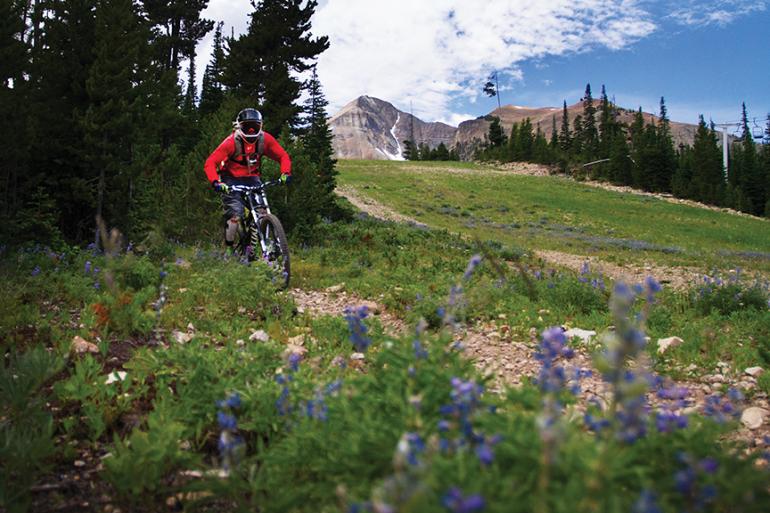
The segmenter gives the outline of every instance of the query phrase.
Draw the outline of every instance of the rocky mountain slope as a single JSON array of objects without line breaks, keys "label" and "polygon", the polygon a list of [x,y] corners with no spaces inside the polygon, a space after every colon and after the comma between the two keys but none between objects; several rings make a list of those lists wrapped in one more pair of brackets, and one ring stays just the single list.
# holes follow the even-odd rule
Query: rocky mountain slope
[{"label": "rocky mountain slope", "polygon": [[[440,122],[425,122],[396,108],[388,102],[368,96],[361,96],[344,106],[329,122],[334,135],[334,146],[336,157],[346,159],[402,160],[403,141],[409,139],[411,133],[416,144],[426,143],[433,149],[443,142],[449,148],[456,146],[462,158],[469,158],[487,133],[492,115],[499,117],[507,132],[512,124],[529,118],[534,130],[540,129],[548,139],[551,135],[554,117],[558,128],[561,122],[562,108],[554,107],[535,108],[507,105],[494,110],[485,116],[463,122],[456,128]],[[672,122],[671,127],[675,144],[692,144],[697,125]],[[571,126],[576,116],[581,115],[583,110],[581,102],[567,107]],[[621,108],[619,117],[621,122],[631,124],[635,111]],[[644,112],[645,122],[657,121],[658,117]]]},{"label": "rocky mountain slope", "polygon": [[329,124],[334,134],[334,150],[337,158],[360,159],[381,159],[402,160],[402,142],[410,138],[410,133],[414,133],[414,140],[426,143],[435,148],[442,142],[449,147],[454,144],[457,128],[440,122],[427,123],[409,114],[396,109],[392,104],[369,96],[362,96],[344,106],[341,111],[332,117]]}]

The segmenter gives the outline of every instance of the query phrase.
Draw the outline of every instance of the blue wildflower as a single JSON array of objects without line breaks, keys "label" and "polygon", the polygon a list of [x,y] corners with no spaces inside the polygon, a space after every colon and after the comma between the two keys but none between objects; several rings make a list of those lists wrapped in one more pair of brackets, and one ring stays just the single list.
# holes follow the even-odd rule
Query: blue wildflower
[{"label": "blue wildflower", "polygon": [[224,409],[225,408],[236,409],[240,408],[241,404],[241,399],[239,393],[232,393],[227,399],[223,400],[217,402],[217,406]]},{"label": "blue wildflower", "polygon": [[233,415],[225,413],[221,411],[217,413],[217,419],[219,424],[222,429],[235,430],[237,427],[237,420]]},{"label": "blue wildflower", "polygon": [[302,355],[301,355],[297,353],[291,353],[288,357],[288,361],[290,369],[292,372],[296,372],[298,370],[300,361],[302,360]]},{"label": "blue wildflower", "polygon": [[475,254],[470,260],[463,275],[463,280],[469,280],[477,266],[481,263],[482,259],[481,255]]},{"label": "blue wildflower", "polygon": [[86,261],[84,266],[84,270],[85,274],[89,274],[91,271],[92,270],[92,266],[91,261]]},{"label": "blue wildflower", "polygon": [[643,490],[635,502],[632,509],[632,513],[663,513],[663,511],[659,505],[656,494],[649,490]]},{"label": "blue wildflower", "polygon": [[456,487],[452,487],[442,498],[442,503],[451,513],[470,513],[483,510],[485,506],[485,502],[482,496],[478,495],[464,496],[461,490]]},{"label": "blue wildflower", "polygon": [[368,317],[368,309],[365,305],[358,308],[353,308],[349,307],[345,309],[345,318],[348,324],[348,328],[350,333],[350,341],[358,352],[365,352],[371,344],[371,340],[367,335],[368,329],[363,320]]},{"label": "blue wildflower", "polygon": [[415,339],[413,342],[413,346],[415,357],[415,359],[427,359],[429,354],[419,339]]},{"label": "blue wildflower", "polygon": [[41,272],[41,268],[38,266],[37,266],[32,270],[31,274],[33,277],[39,275]]}]

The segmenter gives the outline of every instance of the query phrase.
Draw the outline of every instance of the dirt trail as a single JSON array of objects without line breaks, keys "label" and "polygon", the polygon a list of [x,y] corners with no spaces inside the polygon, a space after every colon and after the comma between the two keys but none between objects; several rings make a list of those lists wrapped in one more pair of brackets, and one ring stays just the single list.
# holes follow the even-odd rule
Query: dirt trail
[{"label": "dirt trail", "polygon": [[571,254],[550,250],[536,250],[533,255],[552,265],[568,268],[579,273],[587,262],[589,270],[611,278],[629,283],[642,283],[646,277],[651,276],[665,286],[669,286],[675,289],[686,289],[701,280],[704,275],[699,269],[687,267],[670,267],[647,263],[643,265],[627,264],[622,266],[602,260],[594,256],[584,256]]},{"label": "dirt trail", "polygon": [[[470,359],[482,374],[490,378],[490,391],[496,393],[503,391],[506,386],[520,386],[525,378],[537,376],[541,363],[534,357],[539,335],[532,327],[528,341],[512,340],[510,326],[496,323],[485,323],[469,326],[457,333],[456,339],[462,341],[465,356]],[[346,308],[366,306],[373,315],[380,320],[386,332],[393,336],[402,336],[410,329],[405,322],[389,312],[381,305],[374,301],[363,299],[344,290],[344,283],[319,291],[308,291],[294,288],[290,291],[300,312],[314,317],[323,315],[342,316]],[[731,374],[726,364],[713,373],[675,382],[668,379],[671,385],[689,389],[688,405],[678,412],[690,413],[703,410],[707,396],[731,386],[753,395],[744,407],[755,407],[770,411],[768,396],[756,389],[756,379],[745,375]],[[582,413],[590,402],[609,403],[610,391],[593,365],[589,349],[585,347],[577,350],[573,359],[564,364],[570,369],[591,370],[591,375],[581,380],[581,386],[575,410],[576,414]],[[750,448],[767,450],[769,446],[765,439],[770,433],[770,414],[760,428],[751,430],[742,425],[732,436],[748,443]],[[654,392],[649,392],[648,400],[652,406],[670,406],[673,402],[658,398]],[[704,369],[690,369],[691,373],[704,371]]]},{"label": "dirt trail", "polygon": [[424,226],[424,224],[412,218],[403,215],[371,198],[360,195],[358,191],[350,187],[338,187],[336,190],[337,194],[347,199],[350,203],[363,212],[375,218],[389,221],[400,222]]},{"label": "dirt trail", "polygon": [[[676,289],[682,289],[686,288],[702,278],[703,274],[700,270],[688,267],[670,267],[647,263],[640,266],[635,264],[619,265],[601,260],[597,257],[577,255],[551,250],[535,250],[534,255],[552,266],[563,267],[579,272],[587,261],[592,272],[597,272],[614,280],[621,280],[630,283],[641,283],[648,276],[653,276],[665,286],[669,286]],[[384,220],[414,224],[426,226],[415,219],[403,215],[369,197],[362,196],[357,190],[350,187],[342,187],[337,189],[337,193],[345,198],[358,209],[373,217]],[[453,169],[453,171],[465,173],[475,171]],[[484,171],[484,173],[505,173],[500,171]],[[435,168],[424,168],[426,170]]]}]

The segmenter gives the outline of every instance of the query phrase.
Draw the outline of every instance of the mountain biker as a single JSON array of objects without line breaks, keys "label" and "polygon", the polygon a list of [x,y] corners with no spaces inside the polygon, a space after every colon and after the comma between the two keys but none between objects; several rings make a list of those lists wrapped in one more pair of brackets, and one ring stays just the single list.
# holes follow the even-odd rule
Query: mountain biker
[{"label": "mountain biker", "polygon": [[225,230],[225,245],[232,249],[240,220],[244,211],[244,205],[239,193],[230,193],[229,187],[233,185],[244,185],[253,186],[261,184],[260,175],[262,155],[266,156],[280,164],[281,180],[286,185],[291,179],[291,161],[287,153],[273,136],[263,130],[263,119],[261,113],[253,108],[245,108],[237,115],[233,133],[226,137],[207,159],[204,165],[204,170],[209,181],[216,191],[223,193],[222,201],[224,210]]}]

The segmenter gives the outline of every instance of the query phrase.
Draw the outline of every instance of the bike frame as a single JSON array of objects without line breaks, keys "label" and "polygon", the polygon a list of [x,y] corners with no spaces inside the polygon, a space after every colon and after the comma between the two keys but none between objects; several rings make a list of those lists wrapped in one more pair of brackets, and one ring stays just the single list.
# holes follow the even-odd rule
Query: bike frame
[{"label": "bike frame", "polygon": [[[259,220],[267,214],[271,214],[268,201],[265,192],[266,188],[275,185],[280,184],[280,180],[272,180],[257,186],[237,185],[228,186],[231,191],[240,193],[245,200],[246,206],[249,212],[244,212],[244,218],[241,220],[244,224],[246,215],[251,216],[255,227],[259,225]],[[268,248],[260,230],[256,230],[259,236],[259,242],[263,257],[266,253]],[[251,240],[252,244],[257,241]]]}]

